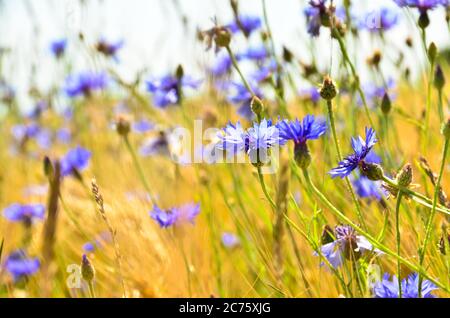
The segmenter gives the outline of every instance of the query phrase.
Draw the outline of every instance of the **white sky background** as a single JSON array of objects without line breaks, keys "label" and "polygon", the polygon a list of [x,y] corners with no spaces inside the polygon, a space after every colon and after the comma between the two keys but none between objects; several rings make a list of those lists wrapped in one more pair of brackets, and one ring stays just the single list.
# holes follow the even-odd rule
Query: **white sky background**
[{"label": "white sky background", "polygon": [[[120,63],[112,65],[125,79],[132,80],[137,71],[148,68],[148,74],[160,75],[173,71],[178,64],[183,64],[186,72],[202,78],[200,64],[211,62],[214,52],[204,52],[204,46],[194,39],[196,27],[206,29],[212,26],[211,18],[216,16],[220,22],[229,22],[232,16],[228,0],[178,0],[182,10],[189,20],[189,33],[184,31],[179,14],[171,0],[93,0],[85,1],[73,0],[0,0],[0,46],[12,48],[12,53],[4,60],[3,73],[17,89],[19,93],[26,91],[30,81],[31,67],[36,66],[36,84],[45,90],[53,83],[63,80],[63,72],[57,66],[48,49],[49,42],[55,38],[68,37],[69,41],[68,55],[76,70],[82,70],[89,67],[92,62],[76,43],[77,34],[82,31],[89,43],[94,43],[101,35],[111,40],[125,39],[125,46],[119,53]],[[268,13],[273,35],[280,50],[283,43],[294,51],[296,55],[306,60],[310,60],[305,22],[303,12],[308,0],[267,0]],[[417,48],[421,49],[418,30],[412,26],[413,19],[407,17],[406,10],[400,10],[401,26],[397,27],[386,35],[388,41],[398,47],[403,46],[406,35],[412,35],[416,40]],[[429,41],[434,41],[441,47],[450,46],[450,34],[445,24],[444,9],[439,9],[430,16],[432,22],[428,31]],[[316,44],[316,56],[327,68],[330,58],[330,44],[328,32],[323,32]],[[367,12],[383,5],[397,7],[391,0],[355,0],[353,1],[362,12]],[[240,0],[241,13],[258,14],[262,16],[262,0]],[[366,40],[354,55],[362,61],[377,47],[366,35]],[[412,56],[406,57],[417,74],[417,57]],[[392,69],[387,68],[385,73],[391,73]],[[383,50],[384,54],[389,55],[389,51]],[[338,49],[335,41],[334,50]],[[416,12],[412,11],[415,20]],[[419,55],[424,56],[421,50]]]}]

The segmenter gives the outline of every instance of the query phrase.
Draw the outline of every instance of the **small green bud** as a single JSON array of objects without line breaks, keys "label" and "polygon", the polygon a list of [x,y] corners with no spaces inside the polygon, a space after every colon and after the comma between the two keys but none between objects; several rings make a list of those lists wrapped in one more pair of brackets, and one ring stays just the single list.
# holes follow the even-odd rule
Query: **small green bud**
[{"label": "small green bud", "polygon": [[51,178],[53,175],[53,165],[49,157],[45,156],[44,159],[43,163],[44,173],[48,178]]},{"label": "small green bud", "polygon": [[302,169],[307,169],[312,161],[310,152],[308,147],[306,143],[299,143],[295,145],[294,150],[294,158],[298,166]]},{"label": "small green bud", "polygon": [[175,73],[177,79],[179,79],[179,80],[183,78],[184,74],[184,71],[182,66],[181,64],[179,65],[178,66]]},{"label": "small green bud", "polygon": [[321,242],[323,245],[326,244],[333,242],[335,240],[334,236],[334,232],[332,228],[328,225],[325,225],[323,228],[321,238]]},{"label": "small green bud", "polygon": [[428,51],[428,57],[430,61],[430,62],[434,62],[438,54],[438,50],[437,47],[433,41],[429,46]]},{"label": "small green bud", "polygon": [[425,29],[429,26],[430,22],[430,20],[427,12],[425,11],[421,13],[418,22],[418,24],[421,29]]},{"label": "small green bud", "polygon": [[376,181],[380,180],[384,177],[384,172],[381,166],[377,164],[373,163],[367,163],[363,160],[360,164],[360,170],[362,175],[366,176],[369,180]]},{"label": "small green bud", "polygon": [[444,88],[445,84],[445,77],[441,66],[438,64],[436,67],[434,79],[434,85],[437,90],[441,90]]},{"label": "small green bud", "polygon": [[250,104],[252,112],[256,115],[260,117],[264,110],[264,106],[261,100],[256,96],[255,95],[252,99]]},{"label": "small green bud", "polygon": [[390,111],[392,107],[392,104],[389,96],[387,92],[386,91],[382,99],[381,106],[382,113],[386,115],[389,114]]},{"label": "small green bud", "polygon": [[329,101],[333,99],[337,96],[338,92],[338,90],[331,77],[327,76],[326,75],[319,91],[321,97],[326,100]]},{"label": "small green bud", "polygon": [[90,283],[94,280],[95,274],[95,270],[86,255],[83,255],[82,257],[81,270],[82,278],[89,283]]},{"label": "small green bud", "polygon": [[396,181],[399,186],[402,187],[407,187],[411,184],[413,177],[412,168],[411,164],[407,163],[408,164],[405,164],[399,172],[396,177]]},{"label": "small green bud", "polygon": [[283,60],[288,63],[291,63],[293,59],[293,55],[291,51],[284,46],[283,47]]},{"label": "small green bud", "polygon": [[442,129],[442,133],[446,139],[450,139],[450,119],[448,119],[446,123],[443,124]]}]

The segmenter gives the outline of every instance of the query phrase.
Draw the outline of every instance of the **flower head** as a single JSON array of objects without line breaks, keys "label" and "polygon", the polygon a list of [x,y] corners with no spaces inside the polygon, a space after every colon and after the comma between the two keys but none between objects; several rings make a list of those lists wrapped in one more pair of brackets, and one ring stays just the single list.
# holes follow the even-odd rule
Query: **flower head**
[{"label": "flower head", "polygon": [[60,58],[65,52],[67,45],[67,39],[65,38],[61,38],[63,39],[58,39],[51,42],[50,45],[50,50],[53,55],[57,58]]},{"label": "flower head", "polygon": [[66,94],[70,97],[74,97],[81,96],[89,97],[95,91],[103,89],[108,85],[108,79],[106,73],[101,73],[83,72],[67,77],[64,86],[64,90]]},{"label": "flower head", "polygon": [[295,144],[304,143],[308,140],[312,140],[317,139],[325,133],[327,129],[326,122],[324,121],[317,121],[313,115],[306,115],[301,123],[298,119],[290,122],[286,120],[278,122],[277,126],[279,130],[280,138],[285,141],[293,140]]},{"label": "flower head", "polygon": [[233,248],[239,245],[240,241],[238,237],[234,234],[229,232],[224,232],[222,235],[221,239],[223,246],[225,246],[227,248]]},{"label": "flower head", "polygon": [[29,258],[24,250],[16,250],[9,255],[5,261],[4,265],[6,269],[13,277],[14,281],[18,281],[23,278],[32,275],[38,271],[40,267],[40,262],[38,258]]},{"label": "flower head", "polygon": [[373,252],[380,255],[381,251],[373,247],[371,243],[364,237],[357,234],[355,230],[349,225],[340,225],[335,227],[334,234],[335,241],[323,245],[321,248],[321,252],[335,269],[343,264],[344,259],[355,261],[365,254]]},{"label": "flower head", "polygon": [[394,0],[395,3],[401,7],[407,7],[416,8],[422,13],[435,8],[439,6],[440,5],[444,6],[444,7],[449,5],[449,1],[447,0]]},{"label": "flower head", "polygon": [[339,163],[338,167],[332,169],[329,173],[332,178],[339,177],[343,178],[346,177],[359,166],[364,163],[364,161],[371,151],[373,147],[377,141],[375,131],[371,128],[366,128],[365,131],[366,135],[365,139],[359,136],[356,138],[352,138],[352,146],[354,153],[350,155],[345,158]]},{"label": "flower head", "polygon": [[110,42],[108,41],[104,38],[100,38],[97,43],[96,46],[97,51],[108,57],[111,57],[117,61],[117,52],[122,48],[124,44],[124,40],[119,40],[115,42]]},{"label": "flower head", "polygon": [[251,34],[254,31],[260,28],[262,24],[261,20],[258,16],[242,15],[237,18],[238,21],[234,21],[227,25],[228,29],[229,28],[232,33],[237,33],[241,31],[247,36]]},{"label": "flower head", "polygon": [[[376,298],[399,298],[399,287],[398,280],[394,275],[390,281],[390,274],[384,273],[382,280],[376,283],[373,288],[373,293]],[[413,273],[406,278],[402,280],[401,284],[402,294],[402,298],[418,298],[419,296],[418,288],[419,284],[419,276],[417,273]],[[435,296],[431,294],[433,291],[438,289],[438,287],[428,280],[423,280],[421,294],[423,298],[434,298]]]},{"label": "flower head", "polygon": [[357,178],[353,178],[352,183],[358,196],[362,198],[366,198],[378,200],[381,200],[383,196],[383,192],[380,181],[373,181],[364,176],[360,176]]},{"label": "flower head", "polygon": [[87,166],[91,157],[91,152],[79,146],[72,149],[62,158],[61,163],[61,172],[62,176],[66,176],[71,174],[77,172],[84,170]]},{"label": "flower head", "polygon": [[160,209],[156,204],[153,209],[150,213],[151,218],[157,222],[161,228],[166,228],[176,224],[181,224],[187,222],[194,223],[194,219],[200,212],[200,208],[199,204],[190,203],[164,210]]},{"label": "flower head", "polygon": [[4,209],[3,213],[5,217],[9,220],[13,222],[23,222],[27,224],[30,224],[35,221],[44,219],[45,213],[45,207],[41,204],[20,204],[16,203],[11,205]]},{"label": "flower head", "polygon": [[219,55],[216,59],[214,63],[210,68],[209,70],[212,75],[216,77],[220,77],[230,73],[230,72],[232,68],[232,61],[229,55],[227,54],[222,54],[224,55]]}]

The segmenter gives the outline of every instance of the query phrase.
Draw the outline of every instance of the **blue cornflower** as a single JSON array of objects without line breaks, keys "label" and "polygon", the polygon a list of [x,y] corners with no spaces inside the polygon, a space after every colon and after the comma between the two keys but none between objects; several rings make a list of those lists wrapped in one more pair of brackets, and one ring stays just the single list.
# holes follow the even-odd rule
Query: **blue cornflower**
[{"label": "blue cornflower", "polygon": [[194,89],[198,88],[202,80],[195,80],[189,76],[182,76],[181,80],[175,76],[171,75],[167,75],[160,78],[154,78],[146,82],[147,87],[147,91],[153,94],[153,102],[155,106],[160,108],[164,108],[168,106],[177,104],[180,102],[181,94],[180,89],[186,87]]},{"label": "blue cornflower", "polygon": [[276,61],[273,59],[260,67],[250,76],[252,80],[259,83],[268,80],[272,75],[272,74],[276,73],[278,69],[278,65]]},{"label": "blue cornflower", "polygon": [[60,128],[56,133],[56,138],[62,143],[67,144],[71,141],[72,135],[70,129],[66,128]]},{"label": "blue cornflower", "polygon": [[258,61],[262,61],[267,58],[269,54],[265,46],[264,45],[260,45],[260,46],[249,47],[243,52],[236,55],[239,60],[245,59],[250,60]]},{"label": "blue cornflower", "polygon": [[352,181],[352,183],[358,196],[362,198],[368,198],[372,199],[381,200],[383,196],[383,192],[381,186],[381,182],[379,181],[373,181],[364,176],[359,176],[356,180],[355,177]]},{"label": "blue cornflower", "polygon": [[235,234],[228,232],[224,232],[221,237],[222,244],[227,248],[233,248],[239,245],[240,244],[240,240],[239,239]]},{"label": "blue cornflower", "polygon": [[166,228],[171,226],[177,224],[183,223],[187,221],[193,224],[195,218],[200,212],[200,208],[199,204],[189,203],[178,207],[174,207],[167,210],[163,210],[155,205],[153,209],[150,213],[151,218],[155,220],[162,228]]},{"label": "blue cornflower", "polygon": [[67,47],[67,39],[63,38],[62,39],[58,39],[50,43],[50,50],[55,57],[58,58],[59,58],[64,54]]},{"label": "blue cornflower", "polygon": [[95,251],[96,248],[95,243],[91,242],[88,242],[83,245],[83,251],[86,252],[91,252],[91,253]]},{"label": "blue cornflower", "polygon": [[311,88],[307,88],[299,90],[299,96],[303,99],[312,102],[313,104],[317,104],[320,101],[321,97],[317,87],[309,87]]},{"label": "blue cornflower", "polygon": [[364,17],[359,23],[359,28],[366,29],[372,32],[376,32],[380,30],[382,31],[386,31],[398,24],[399,16],[397,12],[391,8],[385,7],[378,9],[375,13],[373,12],[367,13]]},{"label": "blue cornflower", "polygon": [[292,140],[295,144],[306,143],[307,140],[312,140],[317,139],[325,133],[327,129],[326,121],[316,121],[314,115],[306,115],[301,123],[298,119],[290,122],[286,120],[277,123],[277,127],[279,130],[279,135],[282,140],[287,141]]},{"label": "blue cornflower", "polygon": [[[370,242],[365,237],[356,234],[355,230],[350,225],[340,225],[335,227],[334,234],[334,241],[321,246],[321,253],[335,269],[339,267],[343,264],[344,259],[355,261],[365,254],[373,252],[380,255],[382,252],[374,248]],[[318,252],[313,254],[317,256]]]},{"label": "blue cornflower", "polygon": [[305,8],[303,12],[306,18],[307,22],[307,32],[312,36],[316,37],[320,35],[320,29],[322,25],[322,18],[329,14],[326,5],[327,0],[311,0],[309,3],[309,7]]},{"label": "blue cornflower", "polygon": [[16,250],[9,255],[5,261],[4,265],[6,269],[13,277],[14,281],[18,281],[23,278],[32,275],[38,271],[40,267],[40,262],[38,258],[29,258],[24,250]]},{"label": "blue cornflower", "polygon": [[[231,89],[234,91],[228,97],[229,102],[238,106],[237,113],[241,116],[250,121],[254,118],[254,114],[251,109],[251,102],[253,97],[252,95],[243,84],[234,82],[233,82],[225,86],[227,89]],[[263,99],[263,95],[261,90],[255,85],[252,85],[252,89],[254,93],[259,99]]]},{"label": "blue cornflower", "polygon": [[218,56],[211,68],[209,70],[213,76],[218,77],[220,77],[230,73],[232,68],[232,61],[229,55],[228,54],[225,54]]},{"label": "blue cornflower", "polygon": [[142,146],[140,147],[139,152],[144,157],[156,155],[170,156],[170,141],[169,134],[161,129],[156,136],[153,136],[145,140]]},{"label": "blue cornflower", "polygon": [[79,146],[72,149],[62,158],[61,163],[61,175],[66,176],[76,172],[79,172],[85,169],[89,163],[91,156],[91,152]]},{"label": "blue cornflower", "polygon": [[[385,273],[381,281],[376,283],[373,288],[373,293],[376,298],[399,298],[399,286],[397,277],[394,275],[390,281],[390,274]],[[401,281],[402,293],[402,298],[418,298],[419,296],[418,288],[419,284],[419,276],[417,273],[413,273],[406,278]],[[432,295],[431,292],[438,289],[438,287],[428,280],[423,280],[421,294],[423,298],[435,298],[436,296]]]},{"label": "blue cornflower", "polygon": [[[383,98],[386,93],[388,94],[391,101],[395,100],[396,95],[394,91],[396,87],[395,79],[389,78],[386,84],[386,86],[382,85],[379,86],[373,83],[367,83],[363,85],[363,90],[367,99],[368,104],[372,108],[376,108],[379,104]],[[363,104],[361,99],[358,95],[357,100],[357,104],[362,107]]]},{"label": "blue cornflower", "polygon": [[41,204],[22,204],[14,203],[4,209],[3,213],[5,218],[13,222],[23,222],[27,224],[30,224],[38,220],[43,220],[45,215],[45,207]]},{"label": "blue cornflower", "polygon": [[366,136],[365,140],[358,136],[358,138],[352,138],[352,146],[354,153],[348,156],[342,161],[339,163],[338,167],[332,169],[329,173],[332,178],[339,177],[343,178],[346,177],[359,166],[364,163],[366,158],[369,154],[377,141],[375,131],[371,128],[366,127],[365,132]]},{"label": "blue cornflower", "polygon": [[261,20],[258,16],[242,15],[238,17],[239,23],[236,21],[234,21],[227,26],[230,30],[233,33],[237,33],[241,31],[247,36],[251,34],[254,31],[260,28],[262,24]]},{"label": "blue cornflower", "polygon": [[449,1],[447,0],[394,0],[395,3],[401,7],[409,7],[416,8],[420,11],[418,12],[424,13],[437,7],[441,5],[445,7],[449,5]]},{"label": "blue cornflower", "polygon": [[145,119],[142,119],[138,121],[133,123],[132,126],[133,131],[139,133],[144,133],[149,131],[153,129],[155,126],[153,123]]},{"label": "blue cornflower", "polygon": [[89,97],[95,91],[103,89],[107,86],[108,82],[108,78],[106,73],[81,72],[77,74],[68,76],[65,81],[64,88],[65,93],[70,97],[75,97],[82,96]]},{"label": "blue cornflower", "polygon": [[47,150],[51,148],[52,142],[52,133],[49,129],[43,128],[42,127],[36,136],[36,142],[39,146],[42,149]]},{"label": "blue cornflower", "polygon": [[119,40],[115,42],[112,42],[108,41],[104,38],[100,38],[97,43],[96,46],[97,51],[101,52],[103,54],[108,57],[112,57],[114,60],[118,61],[117,54],[118,51],[122,48],[124,44],[124,40]]},{"label": "blue cornflower", "polygon": [[41,128],[40,128],[38,124],[34,123],[31,123],[26,125],[22,124],[16,125],[12,127],[11,132],[13,136],[17,141],[21,142],[27,139],[33,138],[37,136]]}]

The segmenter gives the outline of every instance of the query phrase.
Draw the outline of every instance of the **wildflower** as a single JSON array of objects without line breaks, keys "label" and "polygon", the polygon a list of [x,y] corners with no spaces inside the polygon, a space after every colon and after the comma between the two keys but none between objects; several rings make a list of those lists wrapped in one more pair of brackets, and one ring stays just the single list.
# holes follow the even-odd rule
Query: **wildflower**
[{"label": "wildflower", "polygon": [[24,125],[22,124],[13,126],[11,130],[11,132],[13,136],[17,141],[22,142],[27,139],[33,138],[38,135],[40,129],[39,125],[35,123],[34,123]]},{"label": "wildflower", "polygon": [[12,275],[15,282],[34,274],[39,270],[40,266],[40,262],[38,258],[29,258],[25,251],[20,249],[11,253],[7,258],[4,265],[7,271]]},{"label": "wildflower", "polygon": [[167,106],[174,105],[180,103],[182,93],[181,90],[185,87],[194,89],[198,88],[201,82],[200,80],[195,80],[189,76],[181,76],[181,78],[171,75],[167,75],[160,78],[154,78],[146,82],[147,86],[147,91],[153,94],[153,102],[156,107],[161,108],[166,108]]},{"label": "wildflower", "polygon": [[306,168],[310,165],[311,157],[306,144],[307,140],[312,140],[317,139],[325,133],[327,128],[325,121],[316,121],[314,115],[306,115],[301,123],[297,118],[295,121],[288,122],[287,119],[276,124],[279,131],[280,138],[285,142],[292,140],[295,144],[294,153],[297,164],[302,168]]},{"label": "wildflower", "polygon": [[[376,298],[399,298],[399,287],[398,280],[394,275],[390,281],[390,274],[385,273],[381,281],[376,283],[373,288],[373,293]],[[401,285],[402,294],[402,298],[418,298],[419,296],[418,288],[419,284],[419,276],[417,273],[413,273],[406,278],[402,280]],[[421,294],[423,298],[435,298],[435,296],[431,294],[433,291],[439,289],[433,283],[428,280],[424,280],[422,283],[422,287]]]},{"label": "wildflower", "polygon": [[272,59],[269,62],[264,65],[263,65],[256,70],[251,76],[252,79],[256,82],[262,82],[268,80],[272,75],[273,74],[277,72],[278,68],[278,64],[277,64],[276,60]]},{"label": "wildflower", "polygon": [[168,156],[170,155],[170,151],[169,147],[170,143],[170,134],[162,130],[158,132],[157,136],[153,136],[145,141],[143,145],[140,147],[139,151],[142,156],[146,156],[161,155]]},{"label": "wildflower", "polygon": [[96,248],[95,244],[92,242],[88,242],[83,245],[83,251],[88,252],[94,252]]},{"label": "wildflower", "polygon": [[199,33],[201,39],[205,39],[207,47],[206,50],[212,49],[213,43],[215,46],[215,52],[217,53],[221,48],[228,47],[231,41],[231,34],[227,26],[219,26],[216,19],[214,20],[214,26],[210,29]]},{"label": "wildflower", "polygon": [[428,27],[430,20],[428,14],[428,10],[432,10],[441,5],[448,8],[449,2],[448,0],[393,0],[398,6],[403,7],[417,8],[420,14],[418,22],[420,28],[424,29]]},{"label": "wildflower", "polygon": [[81,96],[90,97],[94,91],[100,90],[105,88],[108,83],[108,79],[106,73],[101,73],[83,72],[67,77],[64,86],[64,90],[66,94],[70,97],[76,97]]},{"label": "wildflower", "polygon": [[313,104],[317,104],[320,100],[320,94],[317,89],[316,87],[312,87],[308,88],[302,89],[299,91],[299,96],[304,100],[312,102]]},{"label": "wildflower", "polygon": [[386,31],[392,28],[398,24],[399,16],[397,12],[391,8],[386,7],[382,7],[375,12],[371,12],[367,13],[364,17],[359,23],[359,27],[362,29],[366,29],[371,32]]},{"label": "wildflower", "polygon": [[89,160],[91,156],[91,152],[79,146],[72,149],[62,158],[61,163],[61,176],[65,176],[82,171],[88,166]]},{"label": "wildflower", "polygon": [[145,133],[152,130],[154,128],[154,124],[149,121],[145,119],[142,119],[138,121],[133,123],[132,125],[132,129],[134,132],[141,133]]},{"label": "wildflower", "polygon": [[167,210],[163,210],[155,205],[153,209],[150,213],[151,218],[157,222],[161,228],[166,228],[171,226],[175,224],[181,224],[179,223],[189,222],[193,224],[196,216],[200,213],[200,206],[197,204],[189,203],[183,205],[179,207],[174,207]]},{"label": "wildflower", "polygon": [[328,11],[326,4],[327,0],[313,0],[309,2],[310,6],[304,9],[304,14],[307,20],[307,32],[311,35],[315,37],[320,35],[320,29],[322,25],[322,18],[326,16]]},{"label": "wildflower", "polygon": [[227,26],[230,30],[233,33],[237,33],[241,31],[247,36],[248,36],[253,32],[261,28],[262,22],[261,24],[261,20],[258,16],[242,15],[232,22]]},{"label": "wildflower", "polygon": [[379,181],[373,181],[364,176],[359,176],[359,178],[353,178],[352,183],[358,196],[362,198],[368,198],[377,200],[381,200],[383,196],[383,192],[381,186],[381,182]]},{"label": "wildflower", "polygon": [[232,61],[229,55],[227,54],[223,54],[225,55],[220,55],[215,61],[213,65],[209,70],[213,76],[218,77],[225,76],[223,75],[229,74],[232,68]]},{"label": "wildflower", "polygon": [[50,50],[55,57],[58,58],[62,57],[67,47],[67,39],[63,38],[54,41],[50,43]]},{"label": "wildflower", "polygon": [[[375,108],[382,102],[384,95],[388,94],[391,101],[396,99],[396,95],[392,91],[395,89],[396,85],[395,81],[391,77],[387,82],[386,86],[383,85],[379,86],[373,83],[366,83],[362,88],[365,94],[368,103],[370,108]],[[357,101],[357,105],[362,106],[363,105],[360,97],[358,95]]]},{"label": "wildflower", "polygon": [[122,48],[124,44],[124,40],[120,40],[115,42],[109,42],[105,39],[104,38],[100,38],[97,43],[96,46],[97,51],[103,54],[108,57],[112,57],[114,60],[118,61],[117,54],[118,51]]},{"label": "wildflower", "polygon": [[[226,86],[227,89],[233,89],[235,92],[230,93],[228,97],[229,102],[238,106],[238,111],[237,109],[238,114],[248,120],[252,120],[254,118],[254,114],[251,109],[251,102],[253,97],[252,95],[243,84],[233,82]],[[261,90],[255,86],[252,85],[252,89],[254,93],[259,99],[263,100],[263,95]]]},{"label": "wildflower", "polygon": [[355,230],[350,225],[340,225],[335,227],[334,234],[335,241],[322,245],[321,252],[335,269],[343,264],[344,259],[355,261],[357,260],[365,254],[373,252],[380,254],[381,252],[373,247],[371,243],[364,237],[356,234]]},{"label": "wildflower", "polygon": [[243,52],[236,55],[236,57],[240,60],[246,59],[255,61],[260,62],[267,58],[269,55],[265,46],[264,45],[260,45],[260,46],[253,47],[249,47]]},{"label": "wildflower", "polygon": [[21,204],[15,203],[5,208],[3,212],[5,217],[12,222],[23,222],[26,224],[30,224],[38,220],[43,220],[45,215],[45,207],[41,204]]},{"label": "wildflower", "polygon": [[60,128],[56,133],[56,138],[62,143],[67,144],[71,141],[72,135],[70,129],[66,128]]},{"label": "wildflower", "polygon": [[225,246],[227,248],[233,248],[239,245],[240,241],[238,237],[234,234],[229,232],[226,232],[222,234],[221,239],[223,246]]},{"label": "wildflower", "polygon": [[360,137],[356,138],[352,138],[352,146],[354,153],[348,156],[342,161],[339,163],[338,167],[332,169],[329,173],[332,178],[339,177],[343,178],[348,176],[354,170],[359,167],[364,167],[364,164],[370,163],[371,156],[365,161],[366,158],[370,153],[373,147],[377,141],[375,131],[371,128],[366,128],[365,130],[366,136],[365,140]]}]

